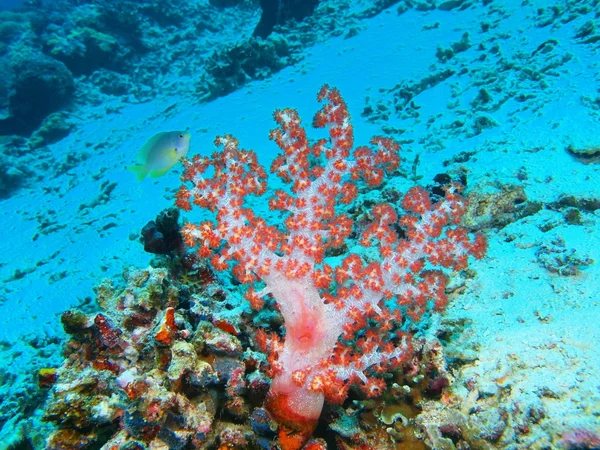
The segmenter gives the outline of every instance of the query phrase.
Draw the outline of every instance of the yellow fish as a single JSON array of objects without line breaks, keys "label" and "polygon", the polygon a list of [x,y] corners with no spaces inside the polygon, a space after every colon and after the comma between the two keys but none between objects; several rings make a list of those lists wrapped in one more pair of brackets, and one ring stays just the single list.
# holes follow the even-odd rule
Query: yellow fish
[{"label": "yellow fish", "polygon": [[142,181],[148,175],[153,178],[162,176],[182,158],[186,156],[189,150],[191,134],[183,131],[170,131],[158,133],[149,139],[137,154],[137,164],[126,168],[136,175],[138,181]]}]

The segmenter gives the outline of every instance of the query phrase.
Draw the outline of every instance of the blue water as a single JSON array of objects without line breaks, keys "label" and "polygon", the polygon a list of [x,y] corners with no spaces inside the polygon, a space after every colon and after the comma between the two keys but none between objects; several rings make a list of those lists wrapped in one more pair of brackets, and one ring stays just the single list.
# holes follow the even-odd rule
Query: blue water
[{"label": "blue water", "polygon": [[0,5],[0,10],[9,10],[20,7],[21,6],[25,3],[23,0],[3,0],[3,1]]},{"label": "blue water", "polygon": [[[408,417],[392,424],[381,421],[378,429],[395,428],[380,444],[365,428],[357,431],[372,448],[449,448],[469,445],[474,448],[600,448],[599,332],[599,222],[600,100],[598,6],[591,0],[563,6],[546,2],[438,3],[437,7],[413,7],[402,1],[383,9],[377,2],[322,1],[313,14],[299,23],[291,22],[258,44],[249,41],[262,11],[254,2],[72,2],[29,6],[24,13],[0,13],[0,194],[2,238],[0,242],[0,448],[52,448],[46,441],[57,432],[56,421],[42,419],[67,383],[90,375],[62,354],[69,337],[62,328],[61,314],[77,306],[93,319],[99,310],[95,288],[105,278],[123,287],[123,271],[157,263],[138,240],[143,227],[174,202],[183,167],[179,163],[161,177],[138,183],[126,169],[149,137],[163,130],[187,130],[193,135],[190,156],[212,154],[215,136],[231,132],[268,169],[280,149],[268,138],[275,108],[296,107],[312,142],[326,134],[311,127],[318,89],[325,83],[338,87],[349,108],[357,146],[367,144],[370,136],[383,134],[401,142],[402,165],[379,190],[362,188],[351,215],[362,227],[370,218],[368,207],[380,201],[393,201],[417,183],[431,190],[439,173],[463,182],[472,207],[463,225],[485,235],[489,244],[487,255],[464,270],[449,272],[449,304],[444,312],[427,314],[421,322],[405,327],[417,342],[441,342],[442,358],[422,361],[423,378],[398,380],[411,394],[394,392],[372,406],[354,390],[349,396],[383,418],[395,404]],[[129,405],[112,372],[95,368],[115,394],[114,402],[100,402],[86,432],[106,431],[91,449],[133,438],[118,400]],[[207,312],[214,326],[221,319],[252,324],[242,288],[226,272],[218,277],[233,306],[212,305]],[[336,435],[351,443],[341,426],[325,413],[315,434],[334,449]],[[70,369],[50,389],[37,385],[40,368]],[[265,312],[239,338],[244,346],[257,350],[250,337],[257,324],[271,323],[271,331],[282,332]],[[282,220],[262,199],[252,199],[249,206],[275,226]],[[361,248],[357,235],[351,235],[344,250],[372,261],[377,255]],[[251,426],[248,417],[233,419],[225,413],[212,427]],[[446,376],[448,385],[434,395],[423,386]],[[179,219],[196,223],[209,218],[197,209]],[[274,439],[255,434],[246,448]],[[190,448],[199,448],[203,439],[182,438]],[[15,9],[21,2],[1,1],[0,10]],[[223,397],[224,383],[215,383],[214,392]],[[113,320],[121,313],[109,310],[102,311]],[[156,437],[136,437],[147,446]],[[170,274],[178,283],[185,278],[180,272]],[[268,186],[281,186],[272,175]],[[332,265],[342,258],[331,254]],[[241,396],[251,398],[250,387]]]}]

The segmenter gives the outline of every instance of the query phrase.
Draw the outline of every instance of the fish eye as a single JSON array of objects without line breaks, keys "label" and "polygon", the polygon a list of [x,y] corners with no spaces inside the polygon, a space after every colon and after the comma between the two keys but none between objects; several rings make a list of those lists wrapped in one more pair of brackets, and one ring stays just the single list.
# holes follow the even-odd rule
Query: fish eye
[{"label": "fish eye", "polygon": [[185,136],[183,134],[179,134],[178,137],[179,138],[181,139]]}]

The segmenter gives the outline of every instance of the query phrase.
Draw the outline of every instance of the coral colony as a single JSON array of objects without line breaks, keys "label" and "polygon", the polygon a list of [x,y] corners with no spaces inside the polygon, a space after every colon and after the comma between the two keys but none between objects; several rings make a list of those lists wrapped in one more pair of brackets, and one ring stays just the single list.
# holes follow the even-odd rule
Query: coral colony
[{"label": "coral colony", "polygon": [[[407,324],[419,322],[429,307],[439,311],[447,304],[445,270],[464,270],[470,257],[481,258],[487,247],[483,235],[470,236],[458,223],[466,207],[457,185],[447,185],[444,195],[432,199],[423,188],[410,188],[401,201],[401,214],[392,203],[373,205],[370,223],[356,222],[342,210],[356,198],[359,187],[376,187],[399,165],[399,144],[388,138],[374,137],[370,146],[353,148],[353,133],[347,108],[338,91],[324,86],[317,97],[324,104],[314,118],[314,127],[326,129],[330,137],[310,144],[296,111],[289,109],[274,112],[278,126],[270,136],[283,151],[271,167],[287,189],[274,191],[267,204],[284,217],[281,227],[271,226],[245,206],[248,195],[264,196],[267,176],[253,152],[240,149],[232,136],[217,137],[217,153],[185,161],[184,184],[177,194],[177,206],[188,211],[195,204],[216,214],[216,220],[184,225],[181,231],[183,242],[197,250],[173,259],[168,268],[125,271],[125,287],[114,287],[108,280],[96,289],[98,312],[71,310],[62,315],[63,328],[70,335],[62,367],[39,372],[39,385],[51,389],[43,419],[56,425],[45,444],[48,449],[72,450],[90,448],[141,450],[194,448],[311,450],[326,449],[326,442],[313,436],[325,402],[341,405],[355,385],[369,398],[381,394],[386,386],[385,375],[414,356]],[[252,324],[206,265],[206,260],[218,271],[231,271],[242,284],[250,304],[257,310],[275,305],[284,321],[283,339]],[[178,214],[170,212],[144,233],[145,242],[155,251],[179,252],[179,240],[172,237]],[[160,242],[162,238],[174,241],[166,247]],[[267,357],[252,349],[255,344]]]},{"label": "coral colony", "polygon": [[359,182],[375,188],[399,165],[399,145],[390,138],[372,137],[371,147],[353,147],[353,131],[346,105],[337,89],[324,86],[317,97],[324,104],[314,117],[314,127],[326,129],[329,137],[310,144],[297,112],[290,108],[273,113],[278,126],[269,136],[284,152],[273,161],[272,170],[290,189],[274,191],[268,206],[284,215],[284,227],[271,226],[244,205],[248,195],[263,196],[266,191],[266,174],[252,151],[242,150],[233,136],[228,135],[216,138],[217,151],[210,157],[196,156],[192,161],[185,161],[184,184],[177,195],[177,205],[186,211],[196,205],[216,213],[216,220],[184,225],[182,232],[184,241],[221,272],[230,270],[241,283],[250,285],[245,295],[255,309],[261,309],[266,299],[273,299],[284,320],[285,336],[282,340],[273,333],[257,332],[257,343],[267,355],[272,383],[265,402],[266,410],[278,421],[280,445],[286,449],[300,449],[313,433],[325,402],[341,403],[345,400],[350,385],[357,385],[369,396],[378,396],[386,385],[380,374],[403,363],[412,354],[409,336],[400,329],[403,313],[417,323],[429,306],[438,311],[445,307],[447,278],[443,269],[458,270],[467,267],[469,255],[480,259],[486,251],[486,239],[481,235],[472,236],[457,224],[466,208],[457,185],[447,186],[444,198],[435,203],[421,186],[410,189],[401,201],[402,211],[387,203],[376,204],[372,210],[372,222],[361,232],[359,246],[375,249],[379,257],[368,259],[350,251],[335,265],[325,261],[328,250],[342,248],[356,225],[351,217],[338,211],[335,205],[351,203],[356,197]]}]

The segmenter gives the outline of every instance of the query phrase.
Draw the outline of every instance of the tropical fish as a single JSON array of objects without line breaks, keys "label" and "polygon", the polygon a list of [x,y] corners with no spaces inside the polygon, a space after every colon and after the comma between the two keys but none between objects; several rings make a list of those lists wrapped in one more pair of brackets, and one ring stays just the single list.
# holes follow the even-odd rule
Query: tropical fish
[{"label": "tropical fish", "polygon": [[136,175],[138,181],[142,181],[148,175],[153,178],[162,176],[182,158],[186,156],[189,150],[191,134],[183,131],[170,131],[158,133],[149,139],[137,154],[137,164],[126,168]]}]

